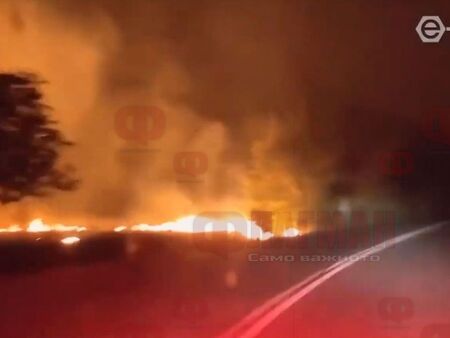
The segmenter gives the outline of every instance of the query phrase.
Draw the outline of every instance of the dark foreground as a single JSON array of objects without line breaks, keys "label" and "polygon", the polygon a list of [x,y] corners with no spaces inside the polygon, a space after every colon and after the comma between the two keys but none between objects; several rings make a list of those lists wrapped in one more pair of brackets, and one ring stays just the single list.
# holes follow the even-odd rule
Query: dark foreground
[{"label": "dark foreground", "polygon": [[[276,239],[264,243],[243,241],[235,238],[230,240],[224,235],[217,235],[212,238],[155,234],[104,234],[84,235],[80,243],[70,246],[61,245],[57,234],[25,236],[3,236],[0,247],[0,295],[2,302],[0,309],[0,338],[65,337],[106,338],[213,337],[232,325],[265,300],[303,279],[313,272],[332,263],[330,255],[344,256],[367,247],[371,244],[363,232],[353,232],[347,236],[325,234],[289,239]],[[421,337],[421,330],[429,324],[446,322],[450,316],[448,255],[450,251],[449,232],[447,228],[418,241],[400,245],[381,254],[378,262],[361,262],[339,275],[293,307],[265,330],[262,337]],[[414,303],[414,315],[410,314],[408,299]],[[424,338],[442,337],[429,335]]]}]

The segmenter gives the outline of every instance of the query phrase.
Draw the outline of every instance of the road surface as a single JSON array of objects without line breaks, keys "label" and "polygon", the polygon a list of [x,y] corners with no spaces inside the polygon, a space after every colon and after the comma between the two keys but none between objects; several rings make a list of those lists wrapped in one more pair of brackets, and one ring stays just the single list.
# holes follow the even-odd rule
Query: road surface
[{"label": "road surface", "polygon": [[[216,250],[207,251],[208,246],[192,246],[179,239],[164,237],[126,238],[124,255],[110,255],[106,249],[101,249],[101,259],[91,259],[91,249],[83,247],[83,242],[70,248],[58,249],[57,256],[65,259],[44,269],[34,267],[29,271],[2,270],[0,277],[0,317],[0,338],[157,338],[182,337],[209,338],[222,336],[261,306],[319,271],[322,279],[329,266],[347,264],[346,261],[318,261],[313,257],[344,258],[367,247],[349,250],[306,248],[295,239],[272,242],[269,247],[256,247],[234,248],[224,253]],[[248,323],[245,330],[236,332],[235,337],[264,337],[285,338],[353,337],[364,338],[404,337],[446,338],[450,309],[449,285],[450,271],[448,262],[450,238],[448,226],[395,245],[372,255],[375,259],[356,262],[331,276],[297,300],[290,295],[277,298],[271,306],[270,311],[283,303],[283,308],[260,325],[261,314]],[[37,260],[47,260],[56,254],[52,250],[52,255],[42,254]]]}]

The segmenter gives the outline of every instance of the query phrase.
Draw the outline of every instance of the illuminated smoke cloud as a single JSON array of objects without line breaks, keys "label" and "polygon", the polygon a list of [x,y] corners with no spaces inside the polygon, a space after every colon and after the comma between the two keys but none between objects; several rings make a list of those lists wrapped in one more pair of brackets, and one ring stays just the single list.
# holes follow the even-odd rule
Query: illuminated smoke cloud
[{"label": "illuminated smoke cloud", "polygon": [[[18,2],[10,0],[0,4],[0,43],[3,69],[33,71],[50,81],[45,90],[60,126],[76,146],[65,154],[65,160],[76,166],[83,183],[79,191],[41,200],[32,200],[2,209],[5,219],[24,222],[41,217],[83,224],[87,221],[105,227],[143,222],[157,223],[208,210],[232,210],[247,213],[252,209],[310,209],[347,203],[377,205],[381,199],[392,205],[425,205],[420,201],[430,197],[425,189],[430,178],[420,172],[424,152],[416,152],[423,139],[416,127],[422,113],[439,101],[444,102],[448,82],[439,75],[445,58],[416,45],[414,29],[406,42],[403,27],[411,27],[418,16],[413,7],[389,3],[384,9],[369,2],[351,1],[330,11],[327,1],[247,3],[243,2],[165,1],[92,1]],[[400,183],[380,160],[405,149],[412,152],[414,160],[409,176]],[[160,112],[157,118],[144,112],[149,107]],[[396,31],[390,21],[396,12],[401,19],[395,22]],[[433,69],[423,67],[424,62],[433,63]]]}]

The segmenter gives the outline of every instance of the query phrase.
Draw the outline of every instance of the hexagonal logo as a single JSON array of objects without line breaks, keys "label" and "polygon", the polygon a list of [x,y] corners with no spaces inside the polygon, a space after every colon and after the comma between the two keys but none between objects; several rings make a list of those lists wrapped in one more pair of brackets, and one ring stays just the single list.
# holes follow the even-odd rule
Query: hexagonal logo
[{"label": "hexagonal logo", "polygon": [[447,29],[443,23],[439,16],[423,16],[416,27],[416,30],[420,38],[423,43],[438,43]]}]

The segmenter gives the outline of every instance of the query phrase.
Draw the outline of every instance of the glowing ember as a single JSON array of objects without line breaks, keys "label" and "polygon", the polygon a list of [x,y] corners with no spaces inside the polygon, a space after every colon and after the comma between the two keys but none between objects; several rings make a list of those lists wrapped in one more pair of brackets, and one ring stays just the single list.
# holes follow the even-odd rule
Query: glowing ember
[{"label": "glowing ember", "polygon": [[77,243],[80,242],[80,238],[78,237],[74,237],[74,236],[72,237],[68,237],[61,239],[61,243],[65,245],[72,245]]},{"label": "glowing ember", "polygon": [[127,228],[126,226],[119,226],[115,228],[114,231],[117,232],[122,232],[128,229]]}]

